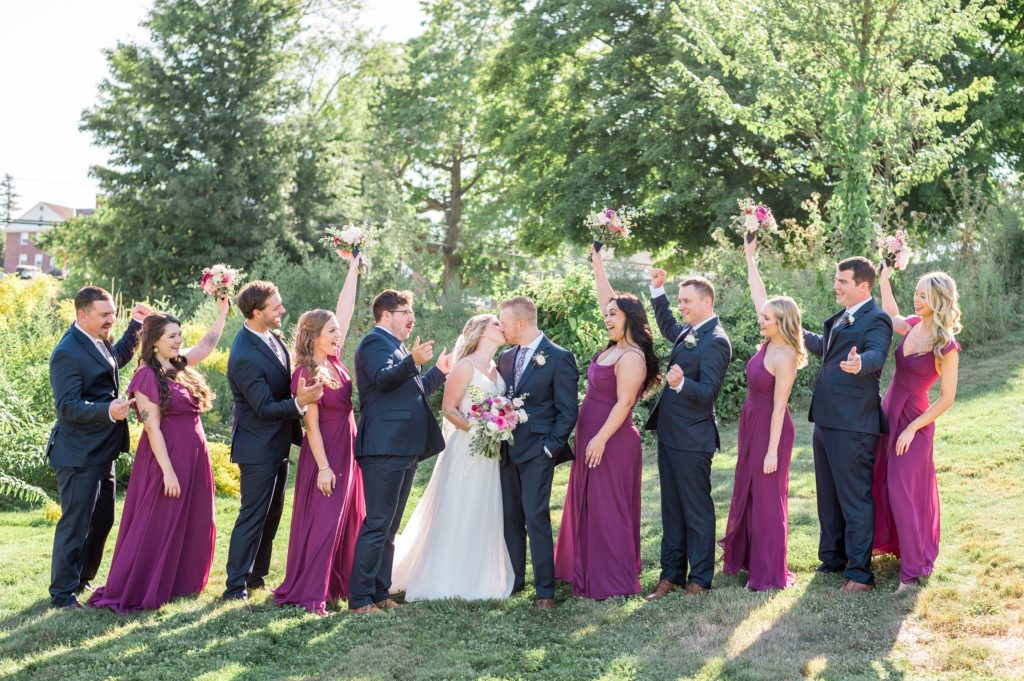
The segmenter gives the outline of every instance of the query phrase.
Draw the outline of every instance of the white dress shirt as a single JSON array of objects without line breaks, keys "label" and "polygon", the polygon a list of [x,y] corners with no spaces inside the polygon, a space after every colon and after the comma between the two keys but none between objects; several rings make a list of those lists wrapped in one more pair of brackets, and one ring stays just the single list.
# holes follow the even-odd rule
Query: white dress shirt
[{"label": "white dress shirt", "polygon": [[[527,367],[538,347],[544,338],[544,333],[540,332],[532,342],[525,346],[520,346],[513,363],[513,373],[515,365],[518,361],[518,353],[525,353],[525,358],[523,361],[523,373],[525,373]],[[545,444],[544,451],[547,458],[553,458],[553,455]],[[513,376],[513,380],[516,378]]]},{"label": "white dress shirt", "polygon": [[[689,333],[694,333],[702,327],[703,327],[713,320],[717,319],[717,315],[713,315],[702,321],[696,325],[691,327]],[[679,393],[681,390],[685,381],[685,375],[680,381],[677,386],[672,388],[675,392]]]},{"label": "white dress shirt", "polygon": [[[243,327],[266,343],[273,353],[285,368],[287,368],[287,364],[283,357],[278,351],[285,351],[280,345],[276,345],[277,340],[270,331],[261,333],[256,331],[243,322]],[[300,415],[305,415],[307,409],[300,405],[296,396],[294,400],[295,405]]]}]

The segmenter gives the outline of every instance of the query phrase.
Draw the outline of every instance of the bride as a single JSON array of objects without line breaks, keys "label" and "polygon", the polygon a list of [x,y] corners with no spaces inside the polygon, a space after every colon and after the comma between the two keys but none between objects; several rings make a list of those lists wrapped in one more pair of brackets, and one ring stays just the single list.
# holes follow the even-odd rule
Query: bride
[{"label": "bride", "polygon": [[405,591],[405,601],[451,598],[472,600],[507,598],[513,589],[514,573],[504,539],[502,505],[498,459],[471,454],[469,447],[469,422],[465,417],[473,401],[469,394],[471,385],[485,394],[504,394],[505,387],[493,361],[496,351],[505,341],[498,319],[489,313],[473,316],[466,324],[454,350],[454,365],[447,379],[442,408],[446,419],[445,428],[446,448],[439,456],[427,487],[404,531],[396,539],[391,592]]}]

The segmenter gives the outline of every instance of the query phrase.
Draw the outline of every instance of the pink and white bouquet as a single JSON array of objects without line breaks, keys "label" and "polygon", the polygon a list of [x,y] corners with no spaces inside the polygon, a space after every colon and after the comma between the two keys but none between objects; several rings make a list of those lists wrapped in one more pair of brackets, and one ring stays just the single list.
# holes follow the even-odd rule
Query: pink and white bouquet
[{"label": "pink and white bouquet", "polygon": [[522,408],[525,396],[512,398],[497,394],[483,394],[478,388],[470,387],[470,396],[473,401],[467,418],[470,423],[470,452],[474,455],[478,455],[490,458],[498,458],[500,454],[500,447],[502,443],[514,444],[513,432],[519,424],[527,422],[528,416]]},{"label": "pink and white bouquet", "polygon": [[348,260],[358,256],[366,241],[367,235],[364,229],[354,225],[350,221],[343,230],[333,225],[328,226],[325,231],[324,244],[335,250],[343,258]]},{"label": "pink and white bouquet", "polygon": [[894,235],[884,237],[882,241],[882,246],[885,262],[888,267],[901,271],[905,269],[909,263],[910,251],[907,245],[905,233],[901,230],[897,230]]},{"label": "pink and white bouquet", "polygon": [[612,243],[624,240],[630,237],[635,221],[640,215],[639,211],[623,205],[617,210],[607,209],[588,215],[585,224],[592,239],[596,251],[600,251],[605,243]]},{"label": "pink and white bouquet", "polygon": [[199,285],[200,289],[206,294],[214,297],[219,300],[233,296],[235,287],[240,278],[240,272],[223,264],[216,264],[210,267],[205,268]]},{"label": "pink and white bouquet", "polygon": [[756,233],[763,229],[770,232],[777,231],[777,224],[770,208],[749,198],[745,198],[737,201],[741,213],[733,218],[733,224],[740,232],[745,234],[745,238],[748,243],[752,242]]}]

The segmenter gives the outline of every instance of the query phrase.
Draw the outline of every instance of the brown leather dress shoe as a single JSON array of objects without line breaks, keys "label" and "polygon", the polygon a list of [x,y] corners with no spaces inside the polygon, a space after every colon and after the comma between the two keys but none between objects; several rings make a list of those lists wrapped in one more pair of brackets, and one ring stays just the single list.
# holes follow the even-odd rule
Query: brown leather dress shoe
[{"label": "brown leather dress shoe", "polygon": [[379,609],[392,609],[400,607],[398,603],[390,598],[375,602],[374,605]]},{"label": "brown leather dress shoe", "polygon": [[691,582],[686,585],[684,592],[689,595],[701,594],[709,592],[711,588],[704,587],[694,582]]},{"label": "brown leather dress shoe", "polygon": [[668,580],[662,579],[659,582],[655,590],[646,597],[646,601],[651,602],[662,599],[670,593],[680,588],[681,586]]},{"label": "brown leather dress shoe", "polygon": [[555,607],[555,603],[554,599],[546,598],[539,598],[535,600],[534,608],[537,610],[553,610]]},{"label": "brown leather dress shoe", "polygon": [[366,615],[380,613],[382,612],[380,608],[373,604],[372,604],[353,609],[351,609],[352,614],[362,615]]},{"label": "brown leather dress shoe", "polygon": [[860,592],[869,592],[875,589],[874,584],[864,584],[848,578],[840,589],[842,593],[848,594]]}]

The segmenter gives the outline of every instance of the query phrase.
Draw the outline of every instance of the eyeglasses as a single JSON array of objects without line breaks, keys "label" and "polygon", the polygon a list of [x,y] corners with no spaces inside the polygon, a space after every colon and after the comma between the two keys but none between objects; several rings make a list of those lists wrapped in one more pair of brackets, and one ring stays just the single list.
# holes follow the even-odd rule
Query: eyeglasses
[{"label": "eyeglasses", "polygon": [[415,316],[414,310],[410,309],[398,309],[392,311],[391,310],[392,314],[402,314],[410,316]]}]

